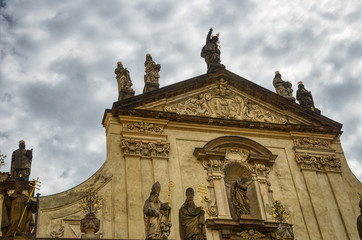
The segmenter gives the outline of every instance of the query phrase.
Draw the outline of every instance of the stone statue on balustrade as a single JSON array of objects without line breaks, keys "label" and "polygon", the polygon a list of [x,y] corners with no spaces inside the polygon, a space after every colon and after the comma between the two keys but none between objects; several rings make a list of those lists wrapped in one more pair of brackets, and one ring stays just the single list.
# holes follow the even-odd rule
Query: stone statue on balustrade
[{"label": "stone statue on balustrade", "polygon": [[209,73],[215,71],[219,69],[225,69],[225,66],[221,64],[220,56],[221,54],[218,43],[219,43],[219,33],[215,36],[211,35],[213,30],[211,27],[206,38],[206,43],[203,47],[201,53],[201,57],[203,57],[204,58],[207,65],[207,73]]},{"label": "stone statue on balustrade", "polygon": [[130,76],[130,74],[127,68],[124,68],[121,61],[120,61],[118,62],[117,63],[117,67],[115,70],[116,78],[118,85],[118,91],[119,95],[118,99],[120,102],[120,100],[134,96],[135,92],[132,88],[132,84],[133,86]]},{"label": "stone statue on balustrade", "polygon": [[170,220],[171,208],[168,203],[162,203],[159,199],[159,195],[161,190],[161,186],[159,182],[156,182],[152,187],[152,189],[149,198],[145,201],[143,210],[146,236],[146,239],[167,239],[170,234],[170,230],[172,225]]},{"label": "stone statue on balustrade", "polygon": [[283,81],[281,77],[281,75],[279,71],[275,71],[275,76],[273,80],[273,84],[278,95],[280,95],[286,98],[291,101],[295,102],[295,99],[292,94],[293,90],[292,88],[292,84],[288,81]]},{"label": "stone statue on balustrade", "polygon": [[149,54],[146,55],[146,60],[144,64],[146,73],[144,76],[144,80],[145,84],[143,92],[144,93],[155,90],[159,88],[159,80],[160,76],[159,73],[161,69],[161,65],[160,64],[156,64],[152,59],[152,56]]},{"label": "stone statue on balustrade", "polygon": [[205,228],[205,216],[204,218],[205,212],[201,208],[196,206],[194,202],[194,191],[191,187],[186,190],[186,201],[182,206],[179,211],[179,222],[180,228],[179,226],[181,240],[201,240],[206,239]]},{"label": "stone statue on balustrade", "polygon": [[241,218],[243,214],[250,214],[250,202],[247,196],[248,186],[252,183],[252,179],[244,177],[240,180],[238,180],[233,183],[230,189],[231,202],[232,202],[234,209],[235,212],[238,217]]},{"label": "stone statue on balustrade", "polygon": [[10,180],[14,180],[17,178],[21,177],[26,181],[30,180],[29,179],[30,174],[31,170],[31,166],[33,155],[32,153],[34,149],[28,150],[25,149],[26,145],[25,146],[25,141],[21,140],[19,142],[19,149],[15,150],[12,154],[11,167],[11,176]]},{"label": "stone statue on balustrade", "polygon": [[21,178],[16,178],[15,183],[15,189],[13,193],[9,196],[6,190],[4,192],[4,199],[2,209],[2,219],[1,226],[2,236],[11,237],[15,236],[19,236],[32,237],[32,231],[34,227],[34,222],[33,215],[36,211],[36,202],[33,202],[27,195],[23,194],[24,187],[25,181]]},{"label": "stone statue on balustrade", "polygon": [[321,112],[319,109],[315,108],[314,103],[314,101],[311,92],[305,89],[302,81],[301,81],[299,82],[298,83],[298,89],[296,95],[296,97],[300,105],[301,106],[315,112],[320,114]]}]

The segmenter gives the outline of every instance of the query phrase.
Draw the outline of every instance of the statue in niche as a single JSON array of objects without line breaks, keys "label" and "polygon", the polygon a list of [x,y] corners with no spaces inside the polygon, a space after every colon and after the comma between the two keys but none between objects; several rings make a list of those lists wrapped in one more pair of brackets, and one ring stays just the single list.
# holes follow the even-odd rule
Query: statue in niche
[{"label": "statue in niche", "polygon": [[275,76],[273,80],[273,84],[276,90],[277,94],[282,96],[286,98],[291,101],[295,102],[295,99],[292,94],[293,90],[292,88],[292,84],[288,81],[284,81],[282,80],[281,75],[279,71],[275,71]]},{"label": "statue in niche", "polygon": [[159,73],[161,69],[161,65],[160,64],[156,64],[152,59],[152,56],[149,54],[146,55],[146,60],[144,64],[146,73],[144,76],[145,87],[144,88],[143,93],[151,91],[159,88],[159,80],[160,76]]},{"label": "statue in niche", "polygon": [[26,145],[24,140],[20,140],[19,143],[19,149],[15,150],[12,154],[11,169],[11,180],[15,180],[16,178],[21,177],[26,181],[30,180],[29,179],[30,174],[31,170],[31,166],[33,155],[32,153],[33,149],[29,150],[25,149]]},{"label": "statue in niche", "polygon": [[118,100],[120,100],[134,96],[134,91],[132,88],[132,84],[133,86],[130,76],[130,74],[127,68],[124,68],[121,61],[117,62],[117,67],[115,70],[116,77],[118,85],[118,91],[119,95]]},{"label": "statue in niche", "polygon": [[161,184],[157,181],[152,187],[151,193],[149,198],[145,202],[143,210],[144,216],[145,227],[146,235],[146,239],[167,239],[170,233],[170,229],[172,225],[170,219],[171,208],[167,203],[163,203],[159,200],[159,196],[161,189]]},{"label": "statue in niche", "polygon": [[296,95],[296,97],[300,105],[301,106],[308,109],[318,113],[320,114],[321,112],[319,109],[315,108],[313,98],[311,92],[305,89],[302,81],[301,81],[299,82],[298,83],[298,89]]},{"label": "statue in niche", "polygon": [[201,57],[203,57],[204,58],[207,65],[207,73],[215,71],[219,69],[223,69],[226,67],[225,66],[221,64],[220,56],[221,52],[220,53],[218,42],[219,44],[219,33],[215,36],[211,35],[213,30],[211,27],[206,38],[206,42],[205,46],[203,46],[201,53]]},{"label": "statue in niche", "polygon": [[204,216],[205,212],[201,208],[196,206],[194,202],[194,191],[191,187],[186,190],[186,201],[182,206],[179,211],[179,216],[180,234],[181,240],[199,240],[206,239],[205,228],[205,220]]},{"label": "statue in niche", "polygon": [[250,204],[247,195],[248,186],[250,185],[252,181],[251,177],[247,178],[244,177],[240,179],[242,180],[238,180],[233,183],[230,189],[231,202],[232,202],[236,214],[240,219],[243,214],[250,214]]},{"label": "statue in niche", "polygon": [[33,215],[36,211],[36,203],[31,200],[28,201],[29,197],[23,193],[25,181],[21,178],[17,178],[15,181],[15,188],[14,193],[9,196],[5,190],[4,193],[4,200],[2,209],[2,217],[1,228],[3,236],[22,236],[31,237],[32,232],[34,225]]}]

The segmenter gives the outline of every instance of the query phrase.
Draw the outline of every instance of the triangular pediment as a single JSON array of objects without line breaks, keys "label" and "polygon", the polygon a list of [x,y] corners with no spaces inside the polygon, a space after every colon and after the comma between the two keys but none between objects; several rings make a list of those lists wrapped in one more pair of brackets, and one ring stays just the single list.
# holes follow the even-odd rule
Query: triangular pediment
[{"label": "triangular pediment", "polygon": [[309,121],[298,117],[286,114],[285,112],[257,99],[246,94],[232,86],[229,86],[229,81],[221,77],[217,81],[209,86],[166,99],[137,107],[137,109],[143,109],[168,112],[184,115],[208,117],[215,118],[239,120],[284,124],[288,123],[301,124],[309,124]]},{"label": "triangular pediment", "polygon": [[256,84],[226,70],[220,70],[216,72],[203,75],[171,85],[146,93],[113,103],[112,112],[115,114],[128,114],[125,112],[136,111],[141,112],[149,116],[157,113],[159,118],[166,117],[181,118],[185,119],[206,118],[214,120],[220,119],[241,122],[267,123],[268,124],[287,125],[291,126],[296,125],[305,127],[308,126],[321,130],[326,129],[333,130],[335,133],[340,132],[342,125],[330,119],[302,107],[298,104]]}]

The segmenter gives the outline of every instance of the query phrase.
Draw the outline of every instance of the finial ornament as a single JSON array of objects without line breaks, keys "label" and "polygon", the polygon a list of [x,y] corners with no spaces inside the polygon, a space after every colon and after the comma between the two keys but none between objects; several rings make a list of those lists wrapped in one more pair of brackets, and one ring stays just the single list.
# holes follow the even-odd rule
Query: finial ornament
[{"label": "finial ornament", "polygon": [[203,47],[201,53],[201,57],[203,57],[204,58],[207,65],[207,73],[209,73],[215,71],[219,69],[225,69],[225,66],[221,64],[220,55],[221,53],[219,49],[219,33],[215,36],[212,35],[213,30],[211,27],[206,38],[206,43]]},{"label": "finial ornament", "polygon": [[273,84],[275,88],[277,94],[282,96],[286,98],[291,101],[295,102],[295,99],[292,94],[293,90],[292,88],[292,84],[288,81],[283,81],[281,77],[281,75],[279,71],[275,71],[275,76],[273,80]]},{"label": "finial ornament", "polygon": [[117,79],[119,97],[118,98],[119,101],[130,97],[134,96],[135,93],[133,89],[132,88],[132,83],[128,69],[123,67],[123,65],[121,61],[120,61],[118,62],[117,63],[117,67],[114,72],[115,72],[116,76],[116,81]]},{"label": "finial ornament", "polygon": [[80,225],[80,229],[83,234],[82,234],[81,238],[84,239],[99,239],[101,234],[97,234],[100,228],[100,220],[96,217],[96,213],[98,213],[102,207],[102,203],[95,192],[91,190],[88,191],[90,192],[85,193],[82,198],[80,202],[79,206],[83,213],[86,213],[84,218],[81,220]]}]

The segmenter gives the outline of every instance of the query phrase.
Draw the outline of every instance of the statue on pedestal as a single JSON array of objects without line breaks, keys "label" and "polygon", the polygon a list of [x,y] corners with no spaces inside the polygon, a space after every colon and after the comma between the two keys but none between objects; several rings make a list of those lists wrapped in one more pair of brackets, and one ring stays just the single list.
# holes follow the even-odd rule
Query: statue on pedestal
[{"label": "statue on pedestal", "polygon": [[145,84],[143,92],[144,93],[154,90],[159,88],[159,80],[160,76],[159,73],[161,68],[161,64],[157,64],[152,60],[152,56],[149,54],[146,55],[146,60],[144,64],[146,73],[144,76],[144,80]]},{"label": "statue on pedestal", "polygon": [[220,53],[218,42],[219,44],[219,34],[215,35],[217,36],[212,36],[212,32],[213,30],[211,27],[206,38],[206,43],[201,52],[201,57],[205,58],[205,61],[207,65],[207,73],[209,73],[215,71],[219,69],[225,69],[225,66],[221,64],[220,56],[221,52]]},{"label": "statue on pedestal", "polygon": [[286,98],[291,101],[295,102],[295,99],[292,94],[293,90],[292,88],[292,84],[288,81],[283,81],[281,77],[281,75],[279,71],[275,71],[275,76],[273,80],[273,84],[278,95],[280,95]]},{"label": "statue on pedestal", "polygon": [[319,109],[315,108],[313,98],[311,92],[305,89],[302,81],[298,82],[298,91],[297,89],[296,97],[300,105],[301,106],[308,109],[320,114],[321,112]]},{"label": "statue on pedestal", "polygon": [[146,239],[167,239],[170,233],[170,229],[172,225],[170,219],[171,207],[166,203],[162,203],[159,199],[159,194],[161,190],[161,186],[158,181],[152,186],[152,190],[150,196],[145,202],[143,210],[144,216]]},{"label": "statue on pedestal", "polygon": [[19,149],[15,150],[12,154],[11,169],[11,180],[15,180],[16,178],[21,177],[26,181],[30,180],[29,179],[30,174],[31,170],[31,166],[33,155],[32,153],[33,149],[29,150],[25,150],[25,141],[21,140],[19,142]]},{"label": "statue on pedestal", "polygon": [[127,68],[124,68],[121,61],[120,61],[118,62],[117,63],[117,67],[115,70],[116,77],[118,85],[118,91],[119,95],[118,99],[120,102],[120,100],[134,96],[135,93],[133,89],[132,90],[132,85],[133,85],[131,80],[129,70],[128,72]]},{"label": "statue on pedestal", "polygon": [[36,203],[29,199],[29,197],[23,193],[25,181],[18,177],[15,181],[15,188],[14,193],[9,196],[6,190],[4,192],[4,200],[2,208],[2,217],[1,228],[3,236],[21,236],[32,237],[32,231],[34,227],[33,213],[37,212],[36,211]]},{"label": "statue on pedestal", "polygon": [[201,240],[206,239],[205,228],[205,220],[204,216],[205,212],[201,208],[196,206],[194,202],[194,191],[191,187],[186,190],[186,201],[182,206],[179,211],[179,216],[180,234],[181,240]]}]

